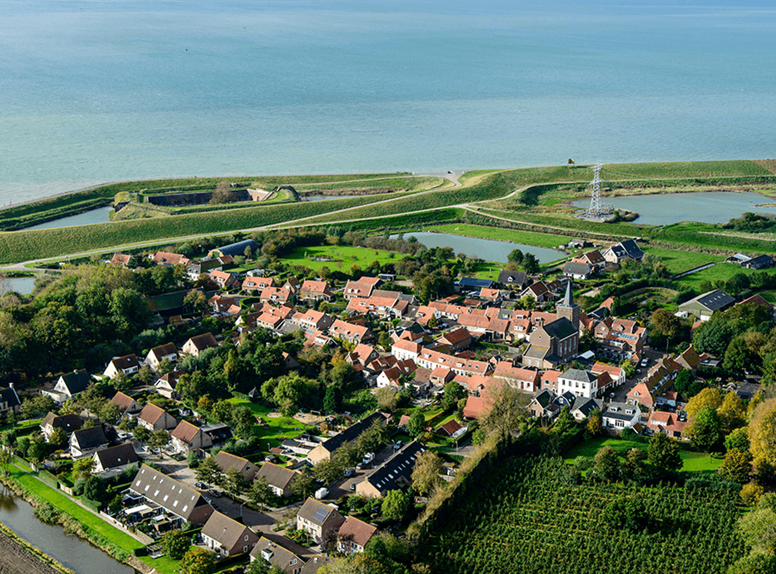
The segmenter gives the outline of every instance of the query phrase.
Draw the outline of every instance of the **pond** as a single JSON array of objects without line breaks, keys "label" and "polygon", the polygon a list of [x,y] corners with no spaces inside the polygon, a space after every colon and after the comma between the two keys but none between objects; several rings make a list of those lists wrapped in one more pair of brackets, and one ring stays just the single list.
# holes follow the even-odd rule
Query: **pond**
[{"label": "pond", "polygon": [[318,201],[327,200],[342,199],[351,198],[357,196],[349,195],[300,195],[300,199],[303,201]]},{"label": "pond", "polygon": [[92,545],[74,536],[67,535],[62,528],[45,524],[36,518],[32,506],[27,502],[17,498],[14,494],[0,486],[0,521],[28,542],[78,574],[134,574],[134,569],[118,562]]},{"label": "pond", "polygon": [[76,215],[62,218],[25,228],[24,231],[32,230],[56,228],[74,226],[88,225],[89,224],[110,222],[109,213],[114,209],[109,206],[104,207],[92,210]]},{"label": "pond", "polygon": [[[639,216],[635,223],[650,225],[667,225],[687,221],[706,223],[722,223],[741,216],[744,212],[776,213],[776,198],[770,198],[753,192],[698,192],[696,193],[654,194],[608,198],[602,198],[603,202],[613,204],[617,208],[637,212]],[[576,207],[588,208],[590,202],[589,199],[572,203]]]},{"label": "pond", "polygon": [[440,233],[424,232],[404,233],[404,239],[414,236],[421,244],[429,248],[440,247],[451,247],[455,253],[464,253],[468,256],[476,255],[480,259],[495,262],[506,263],[508,254],[515,249],[519,249],[525,253],[532,253],[540,263],[549,263],[568,255],[564,252],[557,250],[503,241],[499,241]]},{"label": "pond", "polygon": [[0,295],[10,291],[13,291],[22,295],[28,295],[32,293],[34,287],[35,277],[20,277],[16,278],[0,278]]}]

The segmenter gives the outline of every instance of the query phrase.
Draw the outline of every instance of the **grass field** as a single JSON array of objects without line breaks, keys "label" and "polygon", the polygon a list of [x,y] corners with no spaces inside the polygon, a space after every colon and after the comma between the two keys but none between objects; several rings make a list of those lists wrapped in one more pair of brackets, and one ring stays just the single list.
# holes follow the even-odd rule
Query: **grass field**
[{"label": "grass field", "polygon": [[[287,265],[301,265],[316,271],[326,266],[332,271],[347,271],[354,265],[364,268],[368,267],[373,261],[378,261],[381,265],[390,262],[400,259],[402,255],[393,252],[346,246],[314,246],[296,248],[291,254],[281,257]],[[316,257],[336,260],[334,261],[314,261]]]},{"label": "grass field", "polygon": [[699,290],[701,283],[705,281],[716,281],[720,280],[725,281],[738,273],[749,275],[757,271],[739,267],[739,266],[732,263],[722,263],[681,278],[676,281]]},{"label": "grass field", "polygon": [[270,429],[265,429],[258,426],[254,427],[254,431],[262,440],[262,448],[268,441],[272,447],[277,446],[285,439],[297,436],[303,431],[312,428],[291,417],[282,416],[278,417],[268,417],[267,414],[272,411],[267,407],[254,403],[247,398],[238,394],[227,401],[236,406],[247,406],[255,416],[259,416],[269,425]]},{"label": "grass field", "polygon": [[[592,457],[604,446],[609,446],[623,456],[634,447],[646,451],[648,447],[647,443],[632,441],[611,437],[599,437],[580,443],[568,452],[564,458],[566,463],[572,463],[577,456]],[[680,450],[680,456],[684,464],[680,472],[700,472],[705,473],[714,472],[722,465],[723,459],[715,458],[707,454],[686,450]]]},{"label": "grass field", "polygon": [[446,224],[427,228],[430,231],[439,231],[437,232],[487,239],[507,241],[540,247],[552,248],[556,248],[560,245],[568,242],[569,237],[524,231],[477,225],[465,224]]},{"label": "grass field", "polygon": [[724,260],[724,256],[703,253],[699,253],[688,251],[667,249],[653,246],[642,246],[643,251],[657,256],[661,258],[671,274],[676,274],[710,263]]}]

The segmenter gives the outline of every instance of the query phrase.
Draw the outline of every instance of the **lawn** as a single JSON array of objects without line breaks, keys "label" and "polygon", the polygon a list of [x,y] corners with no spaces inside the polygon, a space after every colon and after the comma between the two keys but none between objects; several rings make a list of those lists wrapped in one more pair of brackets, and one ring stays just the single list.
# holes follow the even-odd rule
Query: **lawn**
[{"label": "lawn", "polygon": [[675,250],[649,246],[642,246],[643,251],[657,256],[661,258],[671,274],[677,274],[710,263],[724,260],[724,256],[709,254]]},{"label": "lawn", "polygon": [[551,248],[556,248],[560,245],[568,242],[569,237],[534,232],[466,224],[446,224],[428,228],[428,230],[457,235],[496,240],[507,241],[540,247]]},{"label": "lawn", "polygon": [[252,402],[245,396],[236,395],[227,401],[236,406],[247,406],[255,416],[259,416],[269,425],[270,429],[265,429],[257,425],[255,428],[263,442],[268,442],[273,446],[279,446],[283,440],[297,436],[303,431],[313,428],[291,417],[282,416],[280,417],[268,417],[267,415],[272,409]]},{"label": "lawn", "polygon": [[678,279],[679,282],[689,286],[700,292],[700,284],[705,281],[709,281],[714,282],[719,280],[726,281],[736,274],[741,273],[748,275],[756,272],[754,270],[746,269],[732,263],[722,263]]},{"label": "lawn", "polygon": [[[348,270],[355,264],[363,269],[369,267],[373,261],[378,261],[381,265],[394,261],[401,256],[393,252],[347,246],[312,246],[296,248],[290,255],[282,257],[283,262],[289,265],[300,265],[318,271],[326,265],[331,271],[340,270]],[[325,258],[333,261],[317,261],[313,258]]]},{"label": "lawn", "polygon": [[[648,446],[646,443],[611,437],[600,437],[580,443],[567,453],[564,458],[565,462],[572,464],[575,458],[579,456],[592,457],[604,446],[610,446],[622,456],[634,447],[646,451]],[[679,454],[683,462],[682,472],[715,472],[722,464],[723,460],[719,458],[714,458],[707,454],[682,449]]]}]

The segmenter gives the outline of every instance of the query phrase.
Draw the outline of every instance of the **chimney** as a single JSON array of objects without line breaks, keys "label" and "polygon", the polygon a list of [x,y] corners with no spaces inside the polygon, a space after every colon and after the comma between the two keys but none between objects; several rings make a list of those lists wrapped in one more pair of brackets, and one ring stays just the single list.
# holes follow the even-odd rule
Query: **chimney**
[{"label": "chimney", "polygon": [[9,387],[10,389],[14,389],[15,387],[14,388],[14,384],[12,381],[10,384],[9,382]]}]

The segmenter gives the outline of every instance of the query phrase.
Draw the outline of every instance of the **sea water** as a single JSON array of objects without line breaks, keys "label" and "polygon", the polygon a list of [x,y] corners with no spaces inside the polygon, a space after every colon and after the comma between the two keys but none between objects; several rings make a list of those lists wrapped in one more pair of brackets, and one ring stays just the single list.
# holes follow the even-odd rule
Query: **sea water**
[{"label": "sea water", "polygon": [[102,182],[165,176],[416,171],[562,164],[572,157],[579,163],[776,157],[776,14],[772,3],[761,0],[659,3],[635,0],[576,2],[396,0],[171,1],[5,0],[0,11],[0,206]]}]

